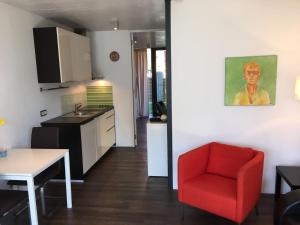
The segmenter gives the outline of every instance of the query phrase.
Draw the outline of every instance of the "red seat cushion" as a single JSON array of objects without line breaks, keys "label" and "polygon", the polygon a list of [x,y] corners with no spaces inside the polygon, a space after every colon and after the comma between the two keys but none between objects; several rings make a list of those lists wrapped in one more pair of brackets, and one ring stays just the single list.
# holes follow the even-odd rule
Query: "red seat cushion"
[{"label": "red seat cushion", "polygon": [[183,202],[190,205],[200,208],[207,211],[224,217],[233,220],[235,219],[236,213],[237,184],[235,179],[227,178],[221,176],[210,174],[204,174],[190,180],[183,184]]},{"label": "red seat cushion", "polygon": [[207,172],[210,173],[227,177],[236,179],[239,169],[247,162],[253,158],[255,154],[253,150],[251,148],[232,146],[233,145],[228,145],[217,143],[211,143],[210,148],[209,160],[207,168]]}]

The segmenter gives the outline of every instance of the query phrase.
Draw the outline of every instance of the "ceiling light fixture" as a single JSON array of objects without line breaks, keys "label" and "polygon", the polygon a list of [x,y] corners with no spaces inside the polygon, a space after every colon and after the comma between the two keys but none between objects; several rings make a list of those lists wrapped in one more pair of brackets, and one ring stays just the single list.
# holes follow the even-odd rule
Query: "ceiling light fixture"
[{"label": "ceiling light fixture", "polygon": [[113,26],[113,30],[115,31],[119,30],[119,22],[117,18],[113,18],[112,20]]}]

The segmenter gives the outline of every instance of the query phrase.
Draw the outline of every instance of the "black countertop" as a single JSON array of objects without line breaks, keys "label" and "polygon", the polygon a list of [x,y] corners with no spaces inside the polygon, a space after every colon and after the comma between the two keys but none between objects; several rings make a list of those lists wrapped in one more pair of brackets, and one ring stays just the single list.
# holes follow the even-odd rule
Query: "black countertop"
[{"label": "black countertop", "polygon": [[105,106],[107,107],[95,108],[89,108],[89,107],[82,109],[86,111],[90,110],[94,112],[98,112],[94,114],[89,117],[67,117],[61,116],[45,121],[40,124],[43,126],[52,125],[81,125],[85,124],[89,122],[95,118],[113,109],[115,107],[111,106]]}]

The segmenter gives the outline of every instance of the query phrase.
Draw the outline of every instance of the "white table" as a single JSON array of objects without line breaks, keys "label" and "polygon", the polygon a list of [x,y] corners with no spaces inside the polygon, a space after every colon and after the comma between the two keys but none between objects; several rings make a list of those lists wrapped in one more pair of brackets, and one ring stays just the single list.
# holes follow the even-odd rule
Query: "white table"
[{"label": "white table", "polygon": [[8,156],[5,158],[0,158],[0,180],[22,180],[27,181],[29,202],[31,222],[32,225],[38,225],[38,221],[36,201],[34,181],[34,177],[39,174],[53,164],[63,158],[64,158],[65,170],[66,188],[67,208],[72,208],[72,204],[70,172],[69,151],[66,149],[13,149],[8,151]]}]

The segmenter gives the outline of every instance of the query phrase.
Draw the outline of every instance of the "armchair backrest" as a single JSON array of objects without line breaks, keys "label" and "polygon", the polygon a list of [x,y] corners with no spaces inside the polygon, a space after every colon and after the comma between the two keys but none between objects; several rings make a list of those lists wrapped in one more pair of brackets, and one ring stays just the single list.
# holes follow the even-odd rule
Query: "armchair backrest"
[{"label": "armchair backrest", "polygon": [[256,151],[250,148],[245,147],[241,147],[230,145],[213,142],[210,145],[210,150],[207,168],[206,172],[209,173],[216,174],[222,176],[232,178],[236,180],[239,169],[256,155]]}]

